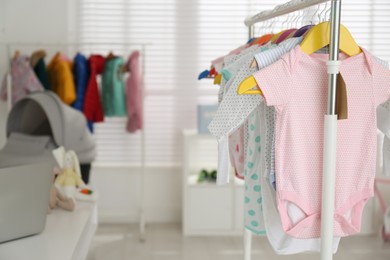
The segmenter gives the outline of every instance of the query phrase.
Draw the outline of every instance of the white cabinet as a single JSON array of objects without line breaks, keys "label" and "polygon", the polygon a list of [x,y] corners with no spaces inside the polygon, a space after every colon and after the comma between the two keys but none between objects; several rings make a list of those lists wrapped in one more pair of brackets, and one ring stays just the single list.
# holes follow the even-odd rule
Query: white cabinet
[{"label": "white cabinet", "polygon": [[207,134],[197,134],[195,130],[185,130],[183,133],[184,142],[183,151],[183,218],[183,234],[188,236],[195,235],[233,235],[242,234],[243,230],[243,205],[244,195],[243,182],[231,176],[230,183],[224,186],[218,186],[213,182],[206,181],[201,183],[197,181],[199,173],[203,168],[210,171],[217,168],[217,160],[218,152],[216,139],[212,136]]}]

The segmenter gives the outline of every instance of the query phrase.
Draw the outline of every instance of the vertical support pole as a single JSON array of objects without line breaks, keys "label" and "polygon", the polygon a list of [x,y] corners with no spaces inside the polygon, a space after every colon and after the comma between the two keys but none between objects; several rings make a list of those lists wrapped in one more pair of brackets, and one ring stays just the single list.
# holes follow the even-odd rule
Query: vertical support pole
[{"label": "vertical support pole", "polygon": [[142,82],[142,89],[141,87],[142,95],[142,102],[141,100],[142,108],[142,118],[143,122],[141,134],[141,160],[140,183],[140,201],[139,210],[140,218],[139,222],[140,228],[140,241],[143,242],[145,241],[145,232],[146,227],[145,212],[145,160],[145,120],[144,116],[145,114],[144,110],[145,106],[144,107],[145,91],[144,86],[145,64],[145,56],[146,58],[145,51],[145,47],[146,46],[142,45],[142,73],[143,77]]},{"label": "vertical support pole", "polygon": [[7,95],[7,105],[8,113],[11,111],[12,107],[12,98],[13,94],[12,92],[13,88],[12,87],[11,68],[11,62],[12,57],[11,52],[11,48],[9,44],[7,44],[7,54],[8,58],[7,62],[8,66],[8,69],[6,77]]},{"label": "vertical support pole", "polygon": [[254,37],[254,25],[252,25],[248,27],[248,39],[250,39]]},{"label": "vertical support pole", "polygon": [[[247,260],[251,260],[251,255],[252,237],[252,233],[248,230],[245,227],[244,230],[243,244],[244,248],[244,259]],[[248,26],[248,39],[250,39],[254,37],[254,25],[250,25],[252,26]]]},{"label": "vertical support pole", "polygon": [[252,237],[252,233],[248,229],[244,228],[244,260],[251,260],[251,253]]},{"label": "vertical support pole", "polygon": [[7,73],[6,78],[7,96],[7,108],[9,114],[12,108],[12,84],[11,71],[10,69]]},{"label": "vertical support pole", "polygon": [[330,51],[328,66],[329,81],[328,85],[328,100],[327,115],[325,115],[324,132],[324,149],[322,195],[321,228],[321,260],[332,260],[333,256],[333,238],[334,216],[335,181],[336,175],[336,163],[337,127],[336,102],[337,77],[339,73],[339,44],[340,34],[341,0],[332,0],[331,10]]}]

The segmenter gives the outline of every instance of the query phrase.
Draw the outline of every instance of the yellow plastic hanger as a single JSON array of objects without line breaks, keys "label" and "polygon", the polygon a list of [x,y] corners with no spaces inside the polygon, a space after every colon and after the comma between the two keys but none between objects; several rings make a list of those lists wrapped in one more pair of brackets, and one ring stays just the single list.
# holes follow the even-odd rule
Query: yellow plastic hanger
[{"label": "yellow plastic hanger", "polygon": [[221,84],[222,74],[217,74],[214,79],[214,85],[217,85]]},{"label": "yellow plastic hanger", "polygon": [[[311,28],[305,37],[301,44],[301,48],[305,53],[309,55],[326,46],[330,43],[330,22],[323,22]],[[353,56],[363,52],[357,44],[348,30],[345,26],[341,25],[340,28],[340,45],[339,49],[349,56]],[[240,84],[238,88],[238,95],[244,94],[261,94],[260,90],[256,93],[254,93],[253,88],[258,87],[256,81],[252,75],[243,80]]]},{"label": "yellow plastic hanger", "polygon": [[[302,51],[309,55],[321,49],[326,46],[330,43],[330,22],[323,22],[311,28],[303,40],[300,46],[301,46]],[[362,51],[353,38],[351,34],[345,26],[340,25],[340,45],[339,49],[343,52],[349,56],[353,56],[358,54],[362,52]]]},{"label": "yellow plastic hanger", "polygon": [[261,90],[258,88],[254,89],[257,85],[257,83],[254,77],[252,76],[251,76],[247,78],[242,82],[241,83],[238,89],[238,95],[247,94],[262,94]]}]

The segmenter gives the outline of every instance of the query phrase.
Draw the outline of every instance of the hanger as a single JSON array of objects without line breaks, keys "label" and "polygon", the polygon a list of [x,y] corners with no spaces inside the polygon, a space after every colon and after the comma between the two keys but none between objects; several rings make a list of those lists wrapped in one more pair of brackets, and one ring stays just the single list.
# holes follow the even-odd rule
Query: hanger
[{"label": "hanger", "polygon": [[113,53],[111,50],[107,57],[108,61],[110,59],[112,59],[116,57]]},{"label": "hanger", "polygon": [[207,78],[209,75],[210,71],[209,70],[205,70],[201,72],[198,77],[198,80],[200,80],[204,78]]},{"label": "hanger", "polygon": [[294,29],[285,39],[286,40],[294,37],[295,34],[298,29]]},{"label": "hanger", "polygon": [[298,29],[294,28],[293,29],[289,29],[283,32],[276,41],[276,44],[278,44],[282,42],[287,39],[288,39],[289,36],[294,34]]},{"label": "hanger", "polygon": [[221,84],[222,74],[217,74],[214,78],[214,83],[212,84],[217,85]]},{"label": "hanger", "polygon": [[[257,83],[254,77],[253,76],[249,76],[251,77],[246,78],[240,85],[238,89],[238,95],[247,94],[262,94],[261,90],[257,87],[257,89],[252,89],[257,86]],[[241,87],[244,82],[245,86],[246,87],[247,85],[252,87],[249,88],[245,88]]]},{"label": "hanger", "polygon": [[[305,37],[301,44],[302,51],[309,55],[321,49],[326,46],[330,44],[330,22],[323,22],[311,28]],[[349,56],[353,56],[358,54],[362,52],[362,51],[353,38],[351,34],[345,26],[340,25],[340,50]]]},{"label": "hanger", "polygon": [[262,36],[258,38],[257,38],[253,41],[252,42],[250,45],[251,46],[256,44],[259,45],[263,45],[270,41],[270,40],[273,36],[273,34],[267,34]]},{"label": "hanger", "polygon": [[251,45],[251,43],[255,40],[257,39],[255,38],[250,38],[247,42],[246,44]]},{"label": "hanger", "polygon": [[[317,51],[326,46],[330,43],[330,22],[324,22],[312,27],[305,37],[301,44],[302,51],[309,55]],[[353,56],[358,54],[362,52],[362,51],[355,41],[350,33],[345,26],[341,25],[340,28],[340,50],[349,56]],[[240,84],[238,88],[238,95],[245,94],[261,94],[260,89],[257,93],[252,89],[257,86],[257,84],[253,76],[250,76],[243,80]]]},{"label": "hanger", "polygon": [[271,43],[275,44],[276,42],[279,38],[286,30],[283,30],[273,36],[270,40]]},{"label": "hanger", "polygon": [[295,32],[293,37],[298,37],[302,36],[309,30],[314,26],[312,25],[306,25],[302,27]]}]

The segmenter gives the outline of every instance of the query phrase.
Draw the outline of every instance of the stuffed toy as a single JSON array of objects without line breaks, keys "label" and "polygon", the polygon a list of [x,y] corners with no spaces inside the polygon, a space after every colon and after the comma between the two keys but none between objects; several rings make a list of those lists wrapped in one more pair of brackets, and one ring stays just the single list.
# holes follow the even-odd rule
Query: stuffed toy
[{"label": "stuffed toy", "polygon": [[57,189],[62,196],[67,199],[74,199],[78,188],[82,188],[87,187],[83,181],[82,182],[79,162],[77,156],[74,151],[70,150],[66,152],[63,146],[53,150],[53,154],[57,162],[61,169],[60,173],[57,177],[54,184]]},{"label": "stuffed toy", "polygon": [[51,210],[58,206],[59,207],[66,210],[71,211],[73,211],[75,207],[75,203],[74,203],[73,199],[67,199],[60,194],[57,190],[54,185],[52,185],[50,193],[49,208],[49,212],[50,214]]}]

